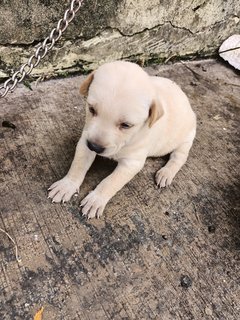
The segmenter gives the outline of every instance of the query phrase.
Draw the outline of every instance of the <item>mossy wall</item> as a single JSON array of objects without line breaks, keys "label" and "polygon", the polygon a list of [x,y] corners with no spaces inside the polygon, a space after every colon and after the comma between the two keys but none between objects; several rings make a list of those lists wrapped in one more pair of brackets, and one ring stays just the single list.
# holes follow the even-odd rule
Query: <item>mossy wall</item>
[{"label": "mossy wall", "polygon": [[[165,61],[171,59],[179,59],[185,57],[204,57],[214,55],[222,41],[234,33],[239,33],[240,27],[240,0],[234,0],[149,0],[85,0],[81,9],[51,53],[47,55],[43,62],[32,73],[36,75],[41,74],[48,75],[63,74],[74,71],[94,69],[98,65],[107,61],[119,59],[149,61]],[[39,42],[45,39],[69,6],[69,1],[61,0],[0,0],[0,77],[5,77],[30,57]]]}]

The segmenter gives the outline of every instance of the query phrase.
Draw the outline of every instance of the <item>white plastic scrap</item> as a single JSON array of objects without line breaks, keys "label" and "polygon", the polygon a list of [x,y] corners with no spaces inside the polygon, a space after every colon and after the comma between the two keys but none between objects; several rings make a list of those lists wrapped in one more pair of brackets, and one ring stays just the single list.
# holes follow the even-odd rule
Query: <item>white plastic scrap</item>
[{"label": "white plastic scrap", "polygon": [[236,35],[238,34],[231,36],[223,42],[219,49],[219,54],[223,59],[227,61],[233,66],[237,69],[240,70],[240,35]]}]

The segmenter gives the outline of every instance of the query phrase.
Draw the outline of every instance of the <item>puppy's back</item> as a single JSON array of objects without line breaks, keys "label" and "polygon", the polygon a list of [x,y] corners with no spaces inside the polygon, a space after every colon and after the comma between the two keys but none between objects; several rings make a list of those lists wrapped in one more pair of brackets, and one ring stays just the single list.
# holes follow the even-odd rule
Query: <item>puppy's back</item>
[{"label": "puppy's back", "polygon": [[177,84],[171,80],[161,77],[151,77],[152,84],[155,88],[156,96],[164,111],[163,115],[157,122],[154,126],[153,131],[153,136],[161,136],[166,137],[168,141],[171,141],[172,147],[168,146],[171,149],[187,140],[189,136],[194,136],[196,128],[196,118],[195,114],[192,109],[189,101],[187,96]]}]

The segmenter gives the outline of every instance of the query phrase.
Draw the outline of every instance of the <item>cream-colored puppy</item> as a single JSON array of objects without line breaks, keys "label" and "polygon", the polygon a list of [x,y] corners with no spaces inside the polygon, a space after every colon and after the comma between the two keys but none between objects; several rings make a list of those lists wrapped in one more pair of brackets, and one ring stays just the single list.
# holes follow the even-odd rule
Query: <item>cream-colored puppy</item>
[{"label": "cream-colored puppy", "polygon": [[74,159],[67,175],[62,179],[54,183],[49,189],[49,197],[54,202],[68,201],[74,193],[78,192],[86,174],[97,154],[116,160],[118,164],[115,170],[96,187],[94,191],[90,192],[81,202],[82,213],[90,218],[101,216],[108,201],[128,182],[142,169],[147,157],[161,156],[171,153],[170,159],[165,166],[156,173],[156,182],[161,188],[170,185],[174,177],[186,161],[196,133],[196,119],[188,99],[181,89],[173,81],[159,77],[151,77],[137,65],[129,62],[117,61],[102,65],[81,84],[80,93],[87,98],[86,109],[86,121],[82,135],[77,145]]}]

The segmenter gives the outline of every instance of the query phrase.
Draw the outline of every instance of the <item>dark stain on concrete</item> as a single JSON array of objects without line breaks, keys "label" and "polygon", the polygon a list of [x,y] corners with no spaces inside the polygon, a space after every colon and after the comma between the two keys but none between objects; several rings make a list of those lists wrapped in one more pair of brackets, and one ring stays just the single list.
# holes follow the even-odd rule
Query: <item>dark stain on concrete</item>
[{"label": "dark stain on concrete", "polygon": [[[130,217],[136,230],[130,230],[129,225],[116,225],[106,222],[104,227],[100,230],[93,225],[84,218],[79,219],[84,226],[91,240],[84,243],[82,248],[76,249],[69,249],[63,246],[54,236],[47,239],[48,244],[51,249],[54,258],[47,255],[45,257],[49,266],[48,271],[40,268],[34,271],[27,268],[24,269],[21,282],[21,298],[14,295],[13,301],[19,307],[8,309],[8,316],[11,319],[19,318],[30,319],[31,315],[28,309],[42,301],[46,301],[51,305],[58,308],[63,304],[66,297],[62,288],[66,285],[66,280],[64,275],[68,275],[72,285],[83,286],[88,283],[91,276],[99,267],[106,268],[106,266],[119,259],[119,256],[130,263],[139,264],[139,268],[143,267],[144,263],[139,252],[141,246],[153,243],[159,250],[164,242],[161,235],[152,230],[148,230],[140,216],[134,214]],[[1,319],[5,319],[3,315],[6,310],[6,305],[0,305],[0,311]],[[124,280],[119,274],[117,282],[128,282],[129,278]],[[19,306],[19,300],[27,301],[27,307],[23,305]],[[8,248],[4,248],[0,247],[0,252],[3,251],[6,253]],[[61,301],[57,298],[61,291]],[[11,256],[11,261],[15,257]],[[106,297],[108,292],[104,292]],[[11,304],[11,300],[7,303]]]}]

